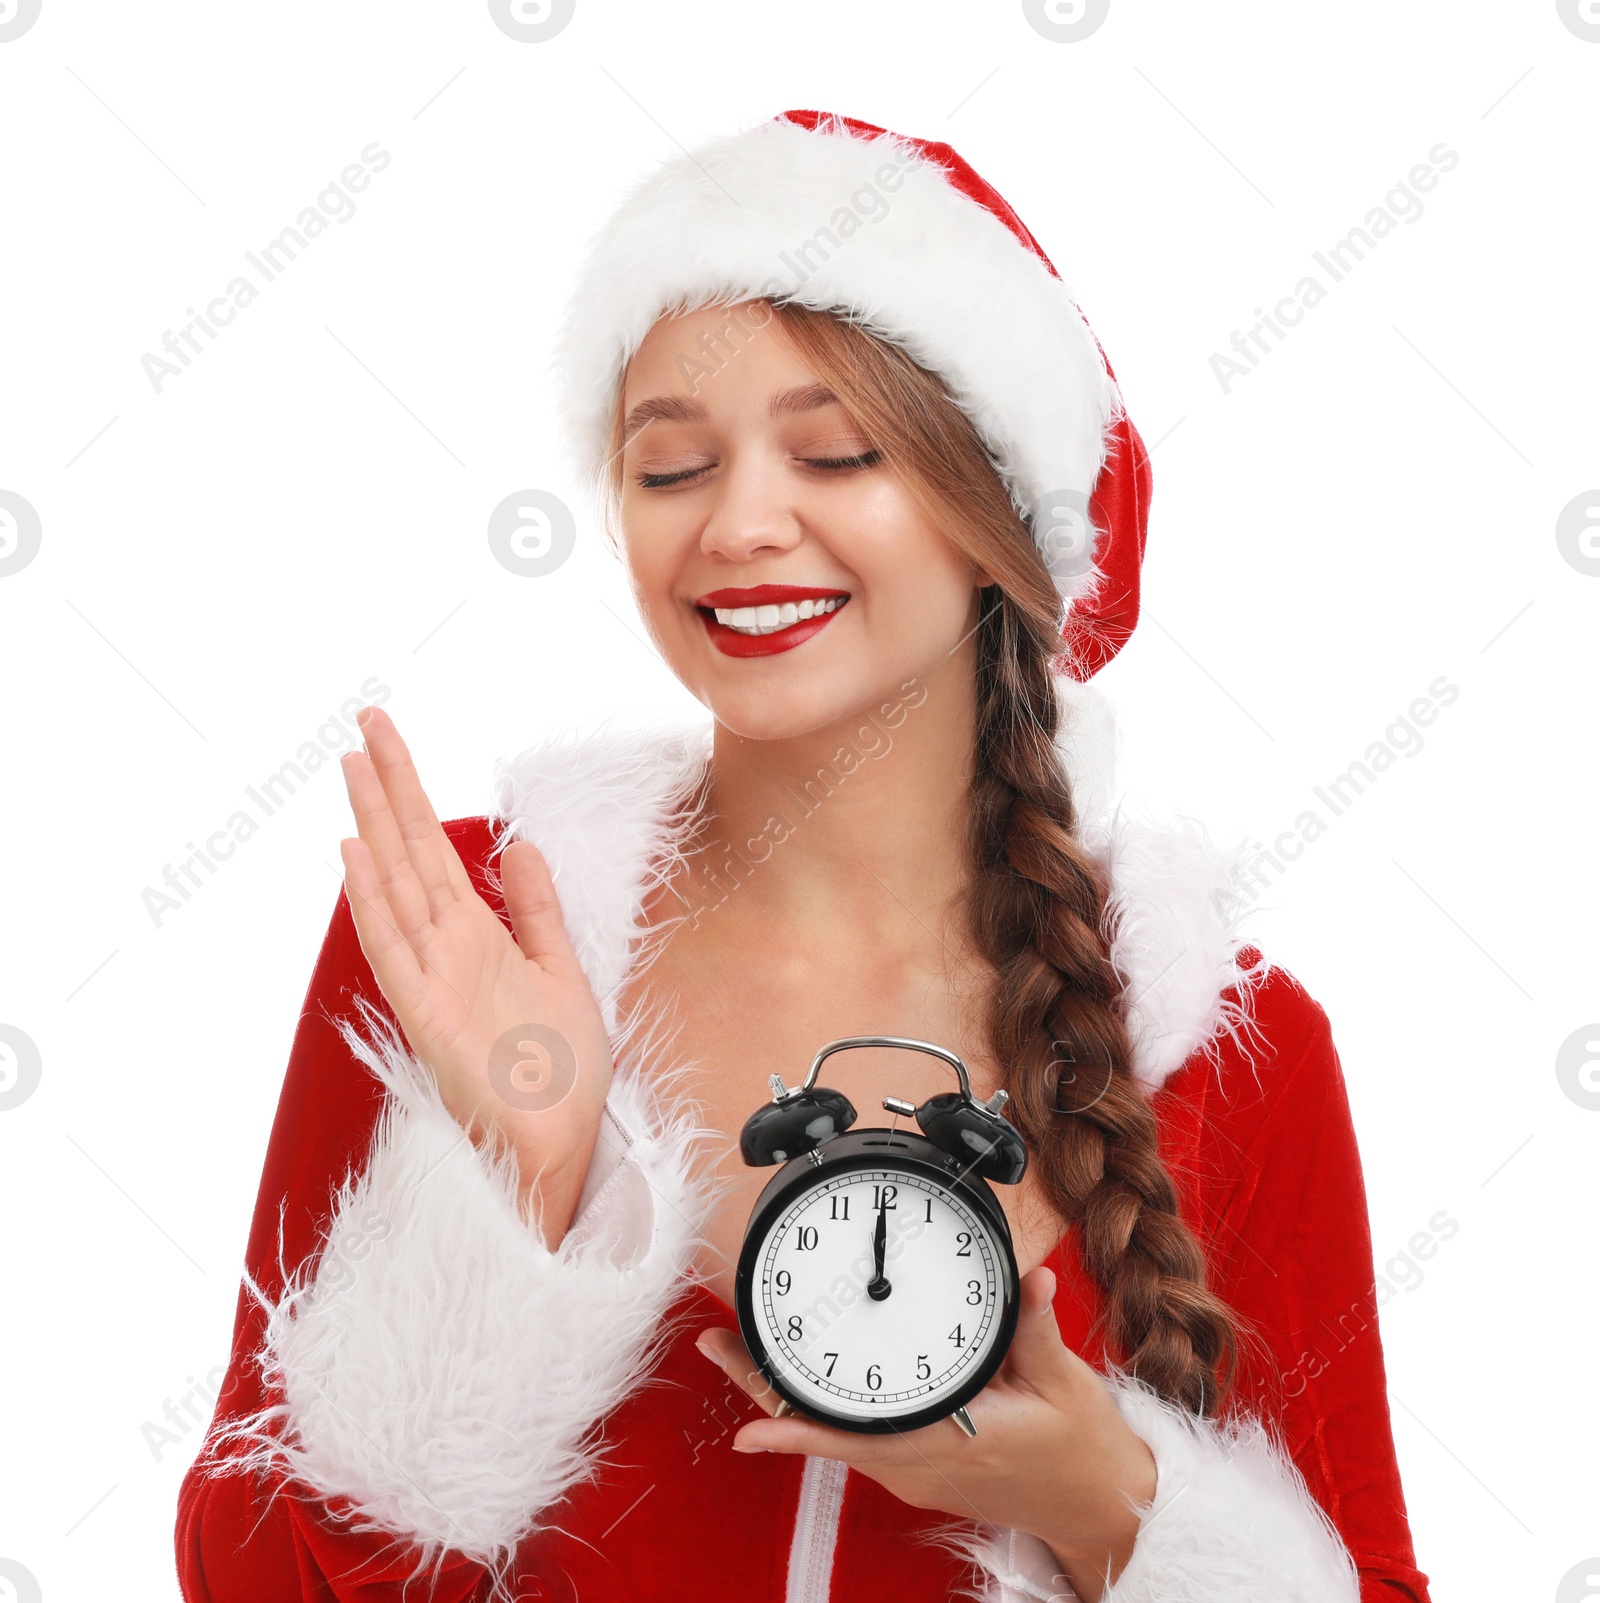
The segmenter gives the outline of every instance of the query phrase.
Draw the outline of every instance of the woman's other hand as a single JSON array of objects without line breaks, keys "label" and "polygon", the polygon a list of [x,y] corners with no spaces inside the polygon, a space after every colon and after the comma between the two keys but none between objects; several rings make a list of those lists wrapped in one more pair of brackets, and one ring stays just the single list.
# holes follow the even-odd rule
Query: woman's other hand
[{"label": "woman's other hand", "polygon": [[341,841],[348,898],[362,950],[415,1055],[432,1072],[447,1109],[474,1139],[491,1143],[503,1138],[519,1161],[524,1199],[534,1194],[546,1244],[557,1247],[576,1212],[613,1072],[610,1043],[598,1003],[568,938],[549,868],[537,846],[512,842],[500,856],[500,872],[512,933],[476,891],[425,795],[406,746],[386,712],[369,707],[356,714],[367,748],[341,759],[360,837]]},{"label": "woman's other hand", "polygon": [[[979,1434],[970,1439],[951,1418],[901,1433],[865,1434],[838,1429],[793,1413],[747,1423],[734,1435],[733,1449],[817,1455],[846,1462],[911,1506],[1032,1533],[1047,1544],[1079,1599],[1093,1603],[1101,1597],[1108,1568],[1114,1582],[1130,1559],[1141,1522],[1133,1507],[1150,1503],[1156,1491],[1156,1465],[1151,1451],[1123,1420],[1102,1377],[1063,1342],[1053,1307],[1055,1272],[1042,1265],[1021,1278],[1018,1328],[1001,1370],[967,1407]],[[707,1329],[697,1339],[702,1351],[771,1416],[781,1402],[733,1329]]]}]

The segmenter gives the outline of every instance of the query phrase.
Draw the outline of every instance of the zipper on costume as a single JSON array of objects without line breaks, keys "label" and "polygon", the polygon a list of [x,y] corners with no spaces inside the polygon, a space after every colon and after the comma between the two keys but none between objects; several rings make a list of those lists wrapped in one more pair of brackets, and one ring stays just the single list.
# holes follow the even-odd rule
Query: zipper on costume
[{"label": "zipper on costume", "polygon": [[785,1603],[827,1603],[831,1588],[831,1579],[848,1465],[841,1461],[810,1455],[806,1456],[788,1567]]}]

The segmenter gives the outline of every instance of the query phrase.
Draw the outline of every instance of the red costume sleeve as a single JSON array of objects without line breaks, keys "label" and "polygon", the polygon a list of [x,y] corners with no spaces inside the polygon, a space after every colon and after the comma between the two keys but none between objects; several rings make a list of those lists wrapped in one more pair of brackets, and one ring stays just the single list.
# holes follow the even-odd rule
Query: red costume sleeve
[{"label": "red costume sleeve", "polygon": [[[711,1194],[694,1176],[697,1133],[691,1117],[659,1106],[641,1064],[649,1043],[614,1036],[615,1067],[579,1209],[560,1246],[552,1251],[522,1210],[515,1157],[490,1154],[466,1137],[405,1042],[362,953],[347,902],[340,896],[296,1034],[259,1191],[227,1380],[201,1454],[181,1485],[176,1536],[179,1580],[188,1603],[264,1598],[398,1603],[417,1580],[437,1603],[482,1596],[505,1575],[523,1542],[594,1464],[596,1427],[644,1378],[660,1354],[664,1316],[691,1255]],[[445,825],[479,893],[505,919],[487,868],[493,844],[486,819]]]},{"label": "red costume sleeve", "polygon": [[[175,1552],[181,1593],[188,1603],[255,1603],[261,1599],[375,1603],[401,1599],[404,1582],[416,1569],[416,1553],[388,1534],[355,1531],[334,1517],[338,1509],[294,1481],[232,1468],[243,1447],[238,1441],[217,1449],[219,1426],[242,1419],[278,1400],[268,1397],[256,1358],[265,1338],[267,1311],[245,1285],[240,1294],[227,1375],[206,1441],[179,1488]],[[269,1302],[278,1299],[294,1269],[313,1253],[328,1229],[338,1185],[367,1152],[383,1099],[383,1087],[354,1059],[331,1019],[352,1012],[357,994],[388,1012],[359,944],[346,896],[341,893],[312,976],[294,1039],[263,1171],[246,1256],[246,1270]],[[438,1571],[437,1603],[472,1597],[484,1573],[481,1567],[447,1552]]]},{"label": "red costume sleeve", "polygon": [[1206,1167],[1216,1177],[1210,1251],[1216,1290],[1248,1324],[1242,1354],[1238,1403],[1274,1425],[1316,1501],[1333,1522],[1357,1566],[1362,1603],[1429,1603],[1427,1576],[1417,1568],[1393,1441],[1377,1312],[1374,1261],[1363,1172],[1343,1073],[1326,1013],[1286,971],[1277,968],[1263,985],[1255,1002],[1259,1033],[1270,1045],[1209,1123],[1216,1144]]}]

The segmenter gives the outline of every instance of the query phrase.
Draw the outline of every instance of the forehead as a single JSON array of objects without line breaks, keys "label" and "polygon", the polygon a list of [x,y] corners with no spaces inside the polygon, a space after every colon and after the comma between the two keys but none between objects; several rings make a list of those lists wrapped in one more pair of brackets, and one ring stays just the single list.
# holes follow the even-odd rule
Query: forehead
[{"label": "forehead", "polygon": [[760,305],[743,304],[664,315],[653,326],[624,371],[621,395],[624,441],[629,440],[648,423],[705,421],[732,409],[744,414],[757,407],[774,420],[842,404],[781,333],[780,320]]},{"label": "forehead", "polygon": [[633,399],[647,387],[651,393],[693,394],[705,389],[711,376],[762,377],[766,382],[792,384],[814,375],[785,334],[780,320],[764,302],[742,302],[738,304],[662,314],[651,327],[623,371],[623,394]]}]

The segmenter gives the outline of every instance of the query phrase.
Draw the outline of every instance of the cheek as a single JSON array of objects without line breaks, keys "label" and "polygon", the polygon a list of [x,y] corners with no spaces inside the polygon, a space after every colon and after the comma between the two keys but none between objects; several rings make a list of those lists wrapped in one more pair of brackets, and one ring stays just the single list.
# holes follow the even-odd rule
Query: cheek
[{"label": "cheek", "polygon": [[922,546],[872,575],[864,575],[866,608],[863,615],[871,639],[899,662],[910,654],[921,665],[928,657],[949,651],[970,627],[975,593],[970,573]]},{"label": "cheek", "polygon": [[622,548],[629,572],[641,604],[654,609],[668,604],[680,563],[680,544],[671,519],[650,508],[625,508],[622,517]]},{"label": "cheek", "polygon": [[895,483],[874,486],[840,526],[839,549],[859,575],[885,623],[896,623],[908,634],[939,632],[966,615],[974,583],[971,566]]}]

